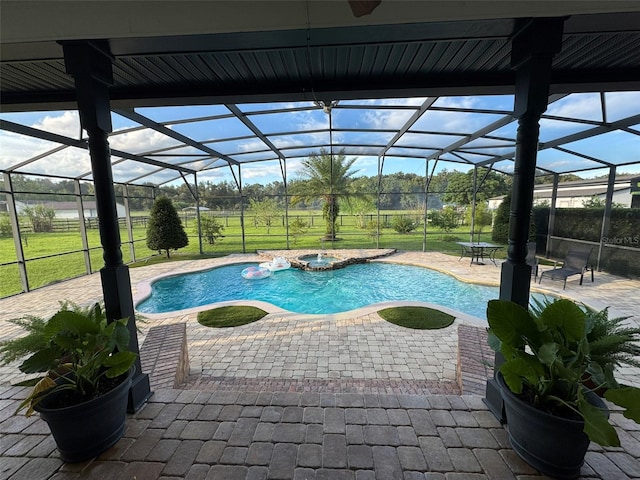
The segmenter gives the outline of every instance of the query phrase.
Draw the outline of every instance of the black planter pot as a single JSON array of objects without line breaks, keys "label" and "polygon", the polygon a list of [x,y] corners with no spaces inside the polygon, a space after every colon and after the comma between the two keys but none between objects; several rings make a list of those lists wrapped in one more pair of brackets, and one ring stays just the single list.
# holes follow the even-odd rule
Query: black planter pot
[{"label": "black planter pot", "polygon": [[[541,472],[554,478],[567,479],[576,479],[579,475],[590,440],[584,432],[584,422],[557,417],[539,410],[520,399],[509,390],[501,374],[497,373],[496,377],[500,385],[505,407],[506,417],[511,445],[514,451],[529,464]],[[603,409],[607,409],[603,401],[596,395],[589,395],[588,399],[591,404]]]},{"label": "black planter pot", "polygon": [[62,408],[50,408],[46,406],[52,402],[50,398],[43,399],[34,409],[40,413],[40,417],[47,422],[55,440],[62,460],[66,462],[79,462],[93,458],[111,447],[122,437],[125,428],[128,394],[133,373],[132,368],[125,380],[104,395],[84,403]]}]

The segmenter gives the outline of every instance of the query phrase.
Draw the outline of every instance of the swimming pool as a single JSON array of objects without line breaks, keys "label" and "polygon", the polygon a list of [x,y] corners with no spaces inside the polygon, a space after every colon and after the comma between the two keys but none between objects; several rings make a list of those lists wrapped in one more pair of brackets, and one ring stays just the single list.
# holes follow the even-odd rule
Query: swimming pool
[{"label": "swimming pool", "polygon": [[151,295],[135,307],[142,313],[161,313],[190,308],[230,300],[258,300],[270,303],[291,312],[317,314],[338,313],[385,301],[422,301],[445,306],[484,319],[488,300],[498,298],[499,288],[461,282],[448,275],[426,268],[396,264],[372,262],[372,263],[351,265],[342,269],[322,271],[305,271],[294,268],[275,272],[267,278],[257,280],[243,279],[240,272],[250,264],[237,264],[163,278],[153,283]]}]

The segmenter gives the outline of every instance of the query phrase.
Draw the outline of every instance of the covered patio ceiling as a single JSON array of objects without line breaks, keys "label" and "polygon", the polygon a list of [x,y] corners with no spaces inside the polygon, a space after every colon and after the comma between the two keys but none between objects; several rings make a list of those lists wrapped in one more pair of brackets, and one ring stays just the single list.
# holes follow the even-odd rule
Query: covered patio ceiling
[{"label": "covered patio ceiling", "polygon": [[[62,43],[83,38],[113,57],[113,82],[110,92],[114,130],[110,137],[115,182],[165,184],[192,173],[215,182],[229,167],[268,168],[282,162],[295,171],[295,163],[322,148],[364,159],[400,162],[410,171],[423,170],[424,160],[436,159],[472,166],[488,166],[505,173],[513,172],[517,124],[513,116],[512,40],[531,17],[566,15],[561,50],[553,60],[548,110],[542,119],[537,166],[542,173],[567,173],[638,164],[640,160],[640,6],[635,2],[608,2],[604,5],[581,5],[576,2],[518,2],[517,6],[500,2],[451,3],[384,1],[368,16],[354,18],[347,2],[181,2],[179,21],[166,2],[128,2],[126,11],[113,7],[121,2],[91,2],[93,9],[80,2],[3,2],[0,89],[2,142],[5,155],[0,155],[0,171],[45,174],[92,180],[89,157],[77,114],[74,81],[66,72]],[[56,133],[33,121],[33,111],[47,111],[50,117],[68,116],[67,129]],[[39,139],[29,149],[19,148],[26,137]],[[151,22],[145,8],[157,8],[157,23]],[[98,20],[113,18],[109,27]]]}]

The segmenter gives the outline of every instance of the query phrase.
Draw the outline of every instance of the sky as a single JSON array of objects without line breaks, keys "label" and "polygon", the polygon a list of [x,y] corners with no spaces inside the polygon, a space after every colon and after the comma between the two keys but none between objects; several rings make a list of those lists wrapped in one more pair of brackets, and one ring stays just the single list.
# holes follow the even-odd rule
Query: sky
[{"label": "sky", "polygon": [[[319,149],[307,145],[323,145],[335,152],[344,147],[350,158],[357,157],[353,167],[359,176],[376,176],[378,171],[378,157],[370,152],[381,150],[424,102],[426,98],[403,98],[399,99],[341,101],[331,110],[331,117],[312,102],[253,104],[237,104],[238,109],[288,158],[286,164],[288,179],[300,178],[301,160]],[[384,159],[383,173],[405,172],[425,175],[427,165],[424,159],[510,114],[513,106],[513,96],[441,96],[387,152]],[[270,147],[253,135],[250,129],[223,105],[141,108],[135,111],[157,122],[169,122],[167,126],[177,132],[206,143],[208,147],[243,163],[241,174],[243,184],[282,182],[281,167]],[[143,127],[128,118],[112,113],[113,133],[109,138],[111,149],[125,151],[199,170],[204,167],[224,166],[198,174],[198,181],[234,181],[228,164],[192,147],[186,147],[173,138]],[[640,122],[625,130],[612,131],[562,146],[576,155],[554,149],[541,149],[538,154],[538,166],[563,173],[597,166],[592,157],[620,165],[617,173],[640,173],[640,134]],[[0,171],[42,155],[39,159],[15,171],[43,173],[90,179],[90,163],[87,151],[71,147],[55,150],[59,144],[0,130]],[[603,120],[603,108],[599,93],[571,94],[550,104],[544,117],[540,123],[540,139],[542,143],[593,128],[593,124],[562,120],[567,118],[599,122]],[[470,168],[459,157],[474,162],[489,159],[488,155],[505,155],[513,152],[517,123],[511,122],[489,133],[492,138],[476,138],[456,156],[450,153],[443,154],[434,172],[444,169],[466,171]],[[73,138],[79,138],[81,134],[78,112],[74,111],[55,112],[1,113],[1,119]],[[173,179],[172,183],[182,182],[175,172],[157,172],[157,168],[113,156],[114,180],[161,183]],[[610,122],[640,114],[640,92],[605,93],[604,117]],[[584,178],[607,174],[609,170],[601,168],[577,173]],[[504,160],[495,165],[499,169],[512,172],[512,162]],[[199,118],[198,122],[184,122],[191,118]],[[433,168],[434,160],[429,160],[429,172]],[[363,152],[361,145],[371,146]],[[634,161],[636,165],[622,165]]]}]

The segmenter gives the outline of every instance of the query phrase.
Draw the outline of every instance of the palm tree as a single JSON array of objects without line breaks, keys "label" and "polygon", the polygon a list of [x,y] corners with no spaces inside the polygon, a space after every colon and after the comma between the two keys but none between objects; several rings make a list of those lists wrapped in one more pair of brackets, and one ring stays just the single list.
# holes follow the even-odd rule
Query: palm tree
[{"label": "palm tree", "polygon": [[357,159],[346,160],[343,149],[333,157],[326,149],[321,149],[319,154],[312,154],[306,159],[302,161],[303,168],[300,174],[306,179],[298,185],[296,196],[301,199],[307,199],[320,197],[324,200],[323,211],[323,217],[326,222],[326,232],[325,239],[335,240],[335,224],[339,211],[338,196],[348,196],[351,177],[357,172],[349,169]]}]

